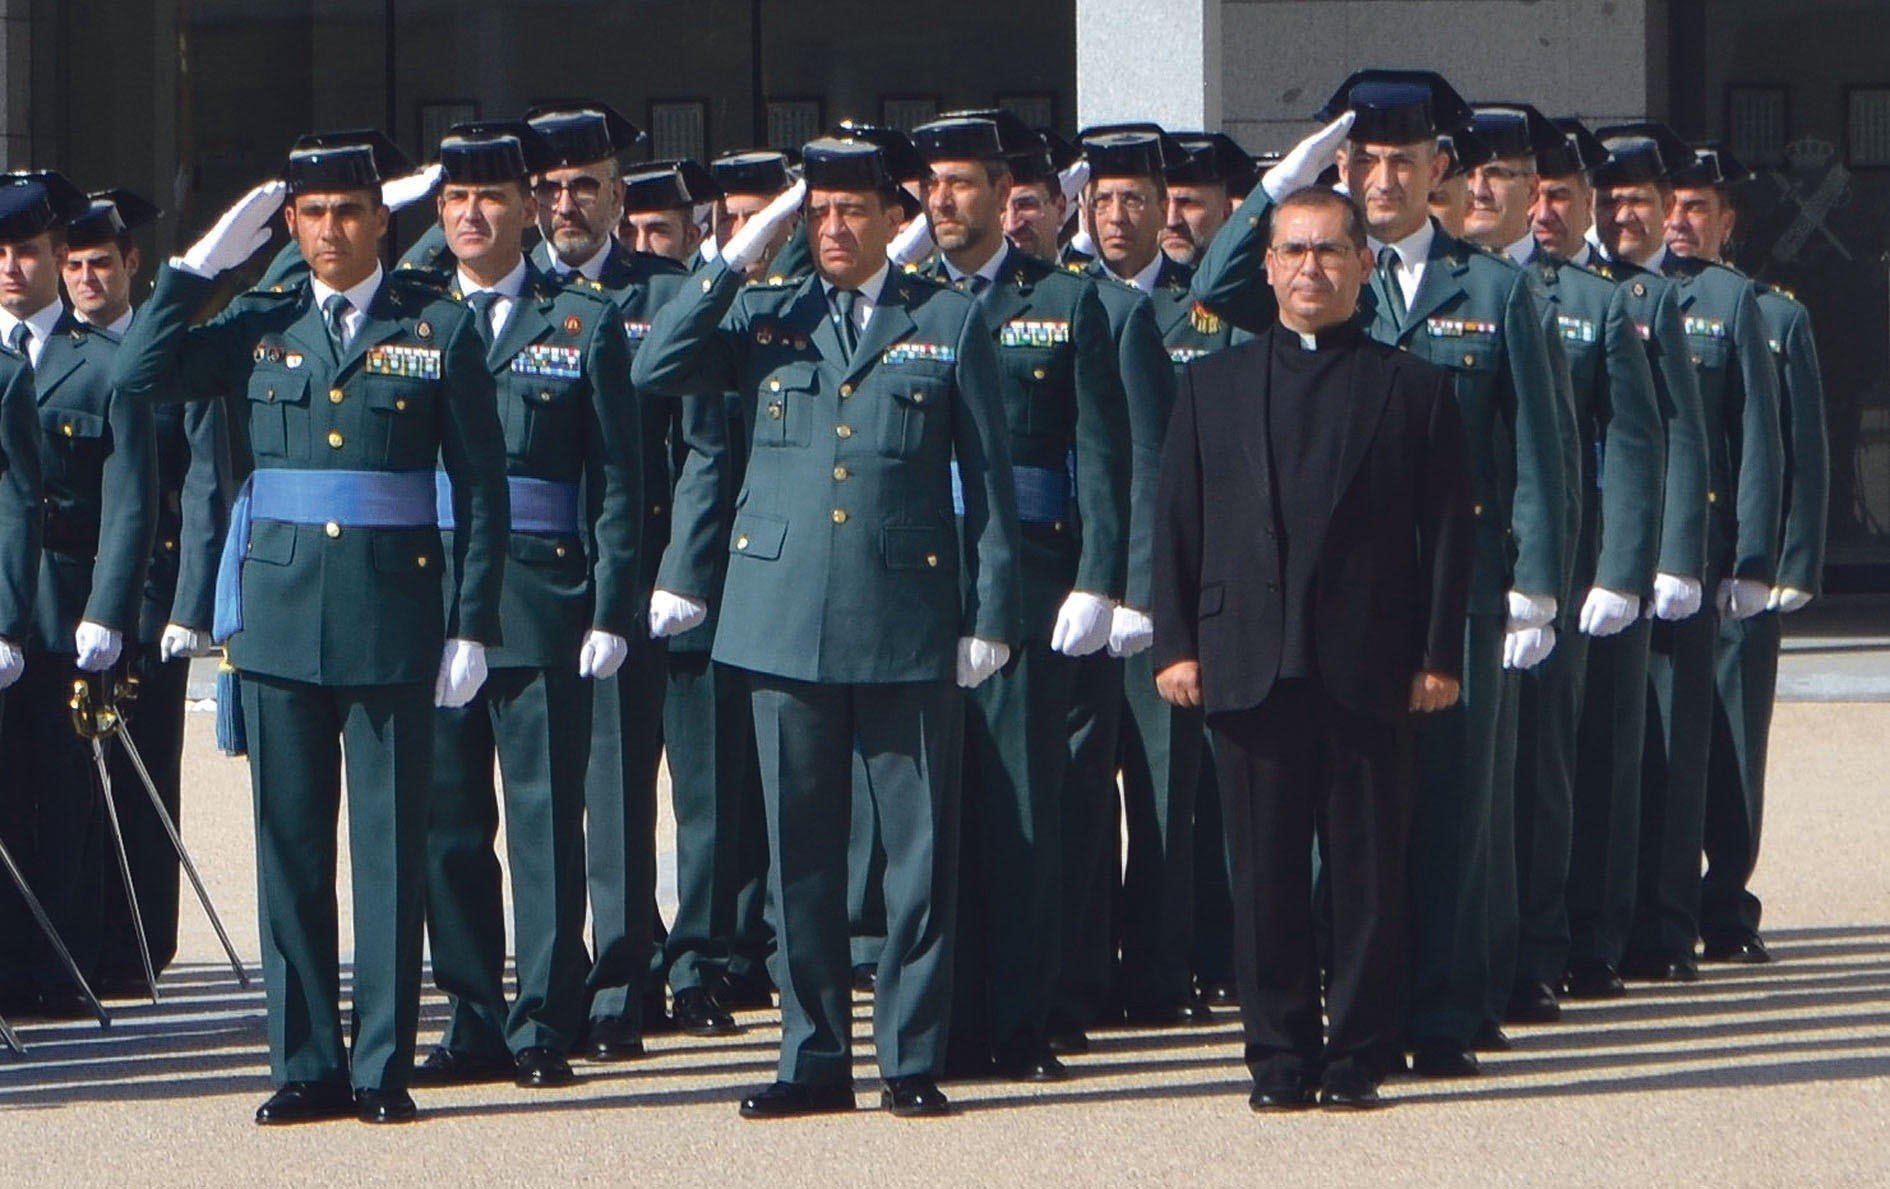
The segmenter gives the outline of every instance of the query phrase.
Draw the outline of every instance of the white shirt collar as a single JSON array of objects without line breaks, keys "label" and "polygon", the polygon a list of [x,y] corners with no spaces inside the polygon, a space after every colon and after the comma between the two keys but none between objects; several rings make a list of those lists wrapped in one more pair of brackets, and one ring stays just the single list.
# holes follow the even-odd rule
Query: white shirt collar
[{"label": "white shirt collar", "polygon": [[574,271],[588,280],[595,281],[599,279],[615,243],[614,238],[607,236],[602,246],[588,259],[573,267],[556,254],[555,250],[549,250],[549,258],[553,267],[560,275]]},{"label": "white shirt collar", "polygon": [[969,275],[976,275],[985,278],[987,282],[995,283],[1008,254],[1009,243],[1000,235],[997,248],[990,257],[978,268],[969,274],[961,270],[951,262],[949,258],[941,255],[948,276],[953,285],[961,282]]},{"label": "white shirt collar", "polygon": [[[1408,270],[1420,269],[1427,260],[1436,234],[1436,224],[1428,215],[1422,225],[1410,235],[1389,245],[1396,251],[1401,265]],[[1375,256],[1386,245],[1383,241],[1368,238],[1368,245]]]},{"label": "white shirt collar", "polygon": [[[346,319],[350,336],[357,331],[384,278],[382,267],[377,263],[372,273],[364,280],[348,290],[340,291],[348,300],[351,307]],[[319,311],[323,310],[329,297],[338,292],[311,274],[311,283],[315,308]]]},{"label": "white shirt collar", "polygon": [[1640,266],[1649,272],[1656,273],[1663,273],[1665,263],[1669,255],[1668,249],[1664,243],[1645,263]]},{"label": "white shirt collar", "polygon": [[[890,261],[881,263],[877,271],[857,288],[861,301],[868,305],[877,305],[879,297],[890,273]],[[837,287],[823,276],[821,280],[824,293],[830,295]]]},{"label": "white shirt collar", "polygon": [[527,262],[522,256],[513,269],[497,283],[489,286],[482,286],[476,283],[463,267],[457,270],[457,282],[464,296],[469,297],[476,293],[489,290],[506,299],[516,299],[523,290],[527,274]]},{"label": "white shirt collar", "polygon": [[1538,246],[1532,234],[1526,232],[1521,238],[1506,249],[1506,255],[1518,265],[1527,265],[1538,250]]},{"label": "white shirt collar", "polygon": [[36,366],[43,348],[52,336],[65,308],[61,300],[56,299],[44,307],[23,320],[0,308],[0,342],[11,343],[15,326],[24,321],[31,329],[31,335],[27,347],[30,362]]},{"label": "white shirt collar", "polygon": [[[128,330],[135,313],[135,309],[128,307],[126,312],[111,324],[101,327],[97,327],[121,339]],[[83,315],[74,310],[75,319],[88,325],[97,326]]]},{"label": "white shirt collar", "polygon": [[1572,258],[1571,262],[1582,267],[1587,267],[1596,255],[1592,244],[1584,240],[1579,252]]},{"label": "white shirt collar", "polygon": [[1154,294],[1157,280],[1166,255],[1158,249],[1153,259],[1146,267],[1127,280],[1145,294]]}]

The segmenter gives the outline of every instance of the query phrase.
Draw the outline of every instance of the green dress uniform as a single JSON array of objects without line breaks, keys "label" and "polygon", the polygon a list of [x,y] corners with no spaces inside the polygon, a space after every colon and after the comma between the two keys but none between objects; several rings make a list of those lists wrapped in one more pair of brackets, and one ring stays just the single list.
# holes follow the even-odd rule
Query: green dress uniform
[{"label": "green dress uniform", "polygon": [[1577,512],[1573,565],[1557,619],[1557,648],[1540,666],[1520,675],[1514,810],[1518,913],[1515,931],[1499,935],[1491,1011],[1500,1017],[1513,983],[1559,985],[1567,962],[1569,941],[1566,893],[1571,853],[1579,729],[1592,640],[1579,629],[1579,612],[1591,586],[1643,600],[1650,598],[1660,545],[1659,509],[1665,472],[1665,433],[1647,345],[1636,324],[1630,291],[1597,273],[1538,250],[1529,262],[1542,284],[1553,329],[1567,358],[1575,405],[1578,478],[1573,490]]},{"label": "green dress uniform", "polygon": [[[951,994],[964,698],[952,681],[957,640],[968,635],[1008,643],[1019,639],[1018,535],[1001,381],[988,324],[964,295],[890,269],[851,350],[821,279],[745,287],[740,273],[718,260],[662,311],[632,370],[639,389],[659,394],[741,392],[750,456],[725,546],[727,561],[713,660],[747,671],[768,823],[770,913],[778,939],[770,971],[780,990],[783,1027],[779,1080],[809,1086],[851,1083],[846,884],[853,755],[864,757],[885,841],[887,933],[874,1011],[878,1065],[887,1077],[936,1074],[943,1062]],[[661,588],[700,599],[713,594],[718,566],[708,539],[718,535],[711,496],[677,530],[690,547],[667,554]],[[961,478],[964,513],[954,528],[952,462]],[[714,482],[707,468],[685,477],[685,488]]]},{"label": "green dress uniform", "polygon": [[[1768,739],[1776,685],[1780,632],[1779,611],[1769,611],[1742,622],[1721,624],[1716,666],[1718,702],[1709,774],[1704,837],[1707,866],[1702,889],[1700,932],[1709,945],[1735,943],[1757,935],[1762,904],[1747,886],[1758,856]],[[1778,372],[1784,454],[1782,530],[1775,586],[1817,595],[1821,588],[1830,475],[1822,382],[1808,310],[1785,291],[1760,284],[1757,301]]]},{"label": "green dress uniform", "polygon": [[[105,896],[124,897],[100,799],[102,793],[89,743],[75,732],[69,707],[75,673],[75,629],[84,620],[121,632],[128,648],[136,645],[145,577],[156,528],[157,482],[151,410],[113,386],[117,338],[78,321],[62,307],[33,367],[38,410],[40,468],[43,479],[43,545],[24,675],[7,703],[9,749],[7,815],[12,825],[6,841],[81,969],[93,978],[103,953]],[[42,938],[31,949],[30,967],[41,989],[64,988],[67,978],[54,951]]]},{"label": "green dress uniform", "polygon": [[[641,497],[639,418],[629,387],[627,337],[614,303],[589,282],[561,286],[524,261],[524,276],[514,304],[484,355],[498,393],[512,516],[507,574],[499,606],[504,644],[490,652],[488,682],[467,706],[437,711],[427,848],[428,924],[434,983],[449,995],[451,1011],[440,1046],[478,1058],[505,1058],[535,1047],[567,1053],[582,1026],[589,959],[583,943],[585,888],[583,840],[584,785],[590,750],[592,682],[578,673],[578,657],[588,628],[630,639],[642,634],[637,564]],[[506,953],[500,866],[493,849],[500,813],[492,785],[495,757],[502,776],[516,956],[516,992],[508,1011],[504,985]],[[481,294],[464,295],[453,277],[448,295],[488,317]],[[447,522],[441,528],[450,559],[457,541]]]},{"label": "green dress uniform", "polygon": [[[1615,636],[1590,640],[1576,737],[1569,859],[1564,896],[1567,933],[1545,932],[1548,942],[1539,949],[1533,936],[1524,938],[1524,970],[1539,975],[1552,967],[1556,946],[1564,945],[1572,993],[1594,993],[1574,976],[1598,972],[1606,984],[1623,958],[1632,924],[1636,893],[1650,643],[1655,623],[1646,604],[1641,620]],[[1614,283],[1646,348],[1662,425],[1665,453],[1656,572],[1698,580],[1704,572],[1708,477],[1708,456],[1698,382],[1687,346],[1675,282],[1630,264],[1604,261],[1590,251],[1590,268]]]},{"label": "green dress uniform", "polygon": [[1783,466],[1777,372],[1752,280],[1726,266],[1667,255],[1659,271],[1678,281],[1678,299],[1686,339],[1699,383],[1709,456],[1708,515],[1703,607],[1697,615],[1673,624],[1655,624],[1649,662],[1650,706],[1645,754],[1635,913],[1623,973],[1664,972],[1670,963],[1690,968],[1699,931],[1700,875],[1714,699],[1714,657],[1720,618],[1713,602],[1719,582],[1735,577],[1771,583],[1776,571]]},{"label": "green dress uniform", "polygon": [[[466,311],[437,290],[396,274],[378,280],[359,327],[338,351],[311,281],[244,295],[203,326],[189,324],[214,289],[213,281],[167,266],[120,351],[121,391],[147,402],[224,401],[236,454],[254,467],[233,517],[218,588],[218,636],[230,633],[229,660],[240,673],[256,806],[260,902],[272,1077],[278,1082],[351,1083],[358,1090],[400,1091],[410,1078],[417,1023],[423,934],[425,839],[434,732],[432,689],[448,637],[496,645],[507,517],[503,434],[483,344]],[[355,907],[352,1055],[344,1048],[333,888],[344,748]],[[452,483],[457,585],[442,603],[447,561],[434,515],[434,470],[441,459]]]},{"label": "green dress uniform", "polygon": [[[1022,540],[1018,566],[1024,618],[1021,646],[1007,667],[968,695],[964,836],[953,1026],[954,1066],[976,1067],[994,1053],[1003,1061],[1038,1056],[1044,1044],[1056,979],[1063,889],[1060,796],[1069,759],[1067,724],[1077,671],[1076,661],[1050,648],[1058,608],[1073,589],[1119,600],[1126,572],[1131,462],[1126,400],[1109,322],[1093,282],[1005,245],[996,275],[976,298],[999,360]],[[932,280],[949,280],[942,261],[931,271]],[[1071,471],[1080,518],[1070,509]],[[969,276],[960,287],[980,288]]]},{"label": "green dress uniform", "polygon": [[[39,434],[32,370],[25,358],[0,345],[0,636],[23,655],[31,634],[31,615],[40,560],[42,478],[39,457]],[[0,887],[0,1002],[11,1008],[32,1005],[28,954],[32,943],[25,906],[9,883]],[[6,733],[8,692],[0,689],[0,754],[10,762],[17,745]]]}]

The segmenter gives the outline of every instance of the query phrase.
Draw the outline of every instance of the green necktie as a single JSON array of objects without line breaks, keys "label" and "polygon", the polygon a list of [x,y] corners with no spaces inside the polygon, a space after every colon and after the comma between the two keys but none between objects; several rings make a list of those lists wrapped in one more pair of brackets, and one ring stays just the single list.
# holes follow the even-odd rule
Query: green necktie
[{"label": "green necktie", "polygon": [[31,327],[25,321],[16,323],[9,337],[9,347],[23,358],[30,359],[28,347],[32,334]]},{"label": "green necktie", "polygon": [[975,274],[962,278],[959,287],[975,298],[981,295],[989,286],[989,279],[980,274]]},{"label": "green necktie", "polygon": [[353,305],[343,293],[333,293],[323,302],[323,316],[336,363],[343,359],[346,343],[346,317]]},{"label": "green necktie", "polygon": [[1378,257],[1378,270],[1391,304],[1391,311],[1396,321],[1402,324],[1407,312],[1399,271],[1399,256],[1394,247],[1388,245],[1380,249]]},{"label": "green necktie", "polygon": [[834,293],[839,333],[847,359],[851,360],[858,343],[858,331],[855,318],[856,304],[860,295],[857,290],[847,289],[836,289]]},{"label": "green necktie", "polygon": [[492,348],[494,340],[491,313],[499,297],[495,291],[485,290],[474,294],[466,299],[466,303],[474,315],[476,328],[484,345],[489,352]]}]

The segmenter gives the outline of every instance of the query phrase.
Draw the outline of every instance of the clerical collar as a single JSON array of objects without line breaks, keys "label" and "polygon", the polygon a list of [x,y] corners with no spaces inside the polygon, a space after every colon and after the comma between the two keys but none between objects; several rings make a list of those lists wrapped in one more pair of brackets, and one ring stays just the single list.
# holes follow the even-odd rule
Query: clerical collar
[{"label": "clerical collar", "polygon": [[995,252],[978,268],[969,272],[960,269],[947,257],[941,255],[948,277],[952,284],[956,285],[973,275],[983,277],[987,282],[996,283],[1008,253],[1008,242],[1000,235]]},{"label": "clerical collar", "polygon": [[1406,267],[1427,260],[1438,228],[1433,219],[1427,216],[1422,225],[1409,236],[1390,244],[1368,237],[1368,247],[1375,256],[1386,246],[1391,246]]},{"label": "clerical collar", "polygon": [[1356,321],[1348,321],[1310,333],[1289,329],[1282,323],[1283,338],[1296,344],[1302,352],[1326,351],[1348,346],[1357,342],[1360,331]]}]

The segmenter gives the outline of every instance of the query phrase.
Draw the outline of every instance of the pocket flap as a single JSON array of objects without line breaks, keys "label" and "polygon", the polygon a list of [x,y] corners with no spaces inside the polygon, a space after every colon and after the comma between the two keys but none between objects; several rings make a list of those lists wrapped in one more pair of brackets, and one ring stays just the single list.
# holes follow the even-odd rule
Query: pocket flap
[{"label": "pocket flap", "polygon": [[378,572],[394,574],[421,571],[437,572],[441,562],[438,537],[434,533],[420,529],[373,529],[370,547],[375,568]]},{"label": "pocket flap", "polygon": [[1219,614],[1223,610],[1224,598],[1224,584],[1220,582],[1205,583],[1199,593],[1197,615],[1202,618]]},{"label": "pocket flap", "polygon": [[785,390],[812,391],[818,387],[818,364],[808,361],[794,361],[781,364],[766,376],[761,385],[761,391],[765,393]]},{"label": "pocket flap", "polygon": [[508,550],[511,557],[530,564],[552,566],[585,561],[585,554],[574,538],[521,532],[512,532],[509,536]]},{"label": "pocket flap", "polygon": [[249,400],[260,403],[283,403],[300,404],[305,403],[307,398],[308,378],[306,374],[284,370],[259,369],[252,374],[247,393]]},{"label": "pocket flap", "polygon": [[42,427],[47,436],[86,440],[94,440],[106,436],[107,426],[106,419],[93,413],[50,406],[39,409]]},{"label": "pocket flap", "polygon": [[258,520],[252,523],[246,560],[274,565],[288,565],[293,560],[297,534],[297,526],[282,521]]},{"label": "pocket flap", "polygon": [[777,560],[781,554],[788,522],[784,519],[757,513],[746,513],[737,517],[733,527],[730,546],[731,553],[762,560]]},{"label": "pocket flap", "polygon": [[886,526],[882,533],[882,544],[885,561],[889,569],[902,570],[953,569],[954,555],[955,540],[942,528],[923,526]]}]

